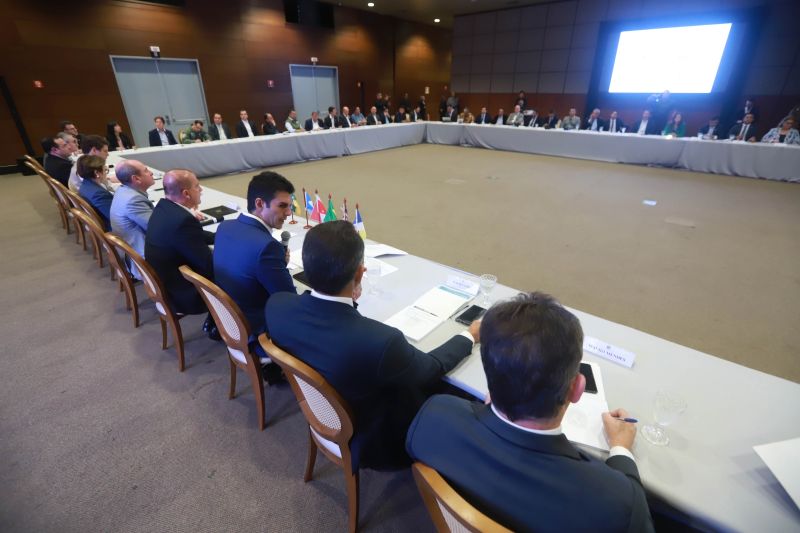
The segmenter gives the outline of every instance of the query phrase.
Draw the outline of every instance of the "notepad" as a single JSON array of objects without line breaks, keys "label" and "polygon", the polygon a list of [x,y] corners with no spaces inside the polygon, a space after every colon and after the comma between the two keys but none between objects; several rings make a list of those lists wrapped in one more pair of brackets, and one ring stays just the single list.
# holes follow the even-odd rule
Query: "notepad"
[{"label": "notepad", "polygon": [[420,340],[445,321],[463,305],[472,299],[471,295],[445,285],[440,285],[426,292],[411,305],[403,309],[384,322],[388,325],[400,329],[406,337],[414,341]]},{"label": "notepad", "polygon": [[572,442],[608,452],[609,446],[605,436],[602,419],[602,414],[609,411],[600,368],[597,363],[586,361],[581,361],[590,365],[594,376],[598,391],[597,393],[584,393],[576,404],[570,404],[562,421],[562,428],[567,438]]}]

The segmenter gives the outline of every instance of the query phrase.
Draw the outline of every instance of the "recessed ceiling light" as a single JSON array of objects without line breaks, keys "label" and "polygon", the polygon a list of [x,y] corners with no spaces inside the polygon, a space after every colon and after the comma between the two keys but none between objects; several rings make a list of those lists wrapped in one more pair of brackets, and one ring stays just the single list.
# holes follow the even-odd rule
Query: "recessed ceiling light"
[{"label": "recessed ceiling light", "polygon": [[439,23],[440,21],[440,19],[439,18],[435,18],[434,21],[435,23]]},{"label": "recessed ceiling light", "polygon": [[372,2],[368,2],[367,5],[369,7],[374,7],[375,4]]}]

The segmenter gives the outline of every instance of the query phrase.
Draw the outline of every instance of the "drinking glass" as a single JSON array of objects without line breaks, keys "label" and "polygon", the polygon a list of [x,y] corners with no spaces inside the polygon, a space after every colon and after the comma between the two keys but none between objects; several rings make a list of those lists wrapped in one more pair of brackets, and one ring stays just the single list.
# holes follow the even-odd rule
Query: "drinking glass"
[{"label": "drinking glass", "polygon": [[367,269],[363,276],[362,281],[363,286],[367,289],[367,294],[375,295],[380,293],[378,285],[381,271],[379,263],[372,259],[369,258],[364,262]]},{"label": "drinking glass", "polygon": [[679,395],[670,391],[660,390],[656,392],[653,402],[653,411],[655,424],[647,424],[641,428],[641,433],[648,442],[658,446],[667,446],[670,441],[666,431],[666,427],[674,423],[677,419],[687,408],[687,402]]},{"label": "drinking glass", "polygon": [[489,305],[489,294],[493,289],[497,282],[497,276],[490,274],[484,274],[480,276],[480,283],[479,281],[480,290],[483,295],[483,305],[488,308]]}]

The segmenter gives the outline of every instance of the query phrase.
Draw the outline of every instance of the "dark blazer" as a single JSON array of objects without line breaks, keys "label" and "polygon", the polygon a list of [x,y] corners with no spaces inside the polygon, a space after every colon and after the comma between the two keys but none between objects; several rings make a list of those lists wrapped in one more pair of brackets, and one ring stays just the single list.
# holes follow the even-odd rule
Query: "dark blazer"
[{"label": "dark blazer", "polygon": [[411,457],[436,469],[467,501],[506,527],[516,531],[558,532],[571,531],[626,532],[648,532],[653,530],[646,497],[635,462],[624,456],[614,456],[604,463],[576,449],[564,435],[551,436],[528,433],[511,426],[496,416],[488,405],[441,394],[428,400],[418,413],[408,432],[407,449]]},{"label": "dark blazer", "polygon": [[[220,140],[220,137],[217,125],[212,122],[209,126],[208,132],[212,140]],[[221,126],[224,133],[227,139],[231,139],[232,137],[228,125],[222,122]]]},{"label": "dark blazer", "polygon": [[64,159],[56,155],[48,154],[44,163],[44,168],[48,175],[61,183],[67,188],[72,167],[72,163],[69,159]]},{"label": "dark blazer", "polygon": [[408,115],[410,122],[416,122],[420,120],[421,120],[421,115],[416,112],[415,110],[411,110],[408,114]]},{"label": "dark blazer", "polygon": [[274,342],[318,371],[343,397],[353,410],[356,421],[351,447],[355,469],[358,465],[375,468],[401,467],[409,464],[404,448],[405,434],[414,415],[441,377],[472,351],[472,342],[459,334],[429,353],[422,352],[408,343],[400,330],[362,316],[356,309],[345,304],[319,299],[308,293],[300,295],[281,292],[269,297],[265,311],[267,327]]},{"label": "dark blazer", "polygon": [[351,114],[349,117],[345,117],[344,115],[340,115],[336,118],[338,119],[339,127],[346,128],[352,127],[354,124]]},{"label": "dark blazer", "polygon": [[[745,141],[755,136],[757,140],[761,138],[759,133],[757,129],[757,126],[754,122],[749,125],[746,135]],[[731,127],[728,132],[728,136],[738,136],[744,123],[739,123]]]},{"label": "dark blazer", "polygon": [[[607,126],[606,121],[598,117],[597,122],[597,131],[603,131]],[[591,122],[588,121],[591,120],[587,117],[583,123],[581,129],[590,130],[591,126]]]},{"label": "dark blazer", "polygon": [[[243,121],[239,120],[237,123],[236,129],[238,138],[250,137],[244,125]],[[254,122],[248,119],[248,124],[249,124],[254,136],[259,136],[259,131],[256,126]]]},{"label": "dark blazer", "polygon": [[[125,149],[129,149],[133,147],[133,143],[125,132],[120,132],[120,139]],[[118,149],[117,140],[115,135],[109,135],[106,140],[108,141],[109,145],[109,150],[113,151]]]},{"label": "dark blazer", "polygon": [[548,116],[550,115],[541,117],[541,123],[545,129],[551,129],[555,128],[559,120],[558,116],[554,115],[552,118]]},{"label": "dark blazer", "polygon": [[389,124],[393,121],[391,115],[385,114],[384,114],[377,115],[381,121],[382,124]]},{"label": "dark blazer", "polygon": [[330,116],[326,117],[323,121],[323,125],[324,129],[338,128],[343,126],[342,125],[339,119],[340,118],[337,114],[335,121]]},{"label": "dark blazer", "polygon": [[221,222],[217,231],[213,256],[215,281],[239,306],[248,319],[252,334],[256,336],[265,331],[264,307],[271,294],[284,291],[295,293],[295,288],[285,260],[285,250],[281,243],[273,237],[267,228],[261,222],[241,213],[238,218]]},{"label": "dark blazer", "polygon": [[489,113],[483,114],[478,113],[480,114],[475,115],[475,123],[478,124],[488,124],[492,123],[492,117]]},{"label": "dark blazer", "polygon": [[394,122],[397,123],[403,123],[408,115],[407,113],[401,113],[399,112],[395,114],[394,118]]},{"label": "dark blazer", "polygon": [[[619,118],[615,119],[615,126],[613,133],[621,131],[621,128],[625,127],[625,125],[623,121]],[[609,119],[606,124],[606,128],[610,131],[611,125],[611,120]]]},{"label": "dark blazer", "polygon": [[[149,142],[150,146],[162,146],[163,144],[157,129],[149,130]],[[178,143],[170,129],[164,129],[170,146]]]},{"label": "dark blazer", "polygon": [[263,135],[274,135],[279,133],[278,130],[277,126],[267,122],[265,122],[262,126],[262,131]]},{"label": "dark blazer", "polygon": [[382,120],[381,115],[373,115],[371,114],[366,117],[367,125],[378,125],[383,123]]},{"label": "dark blazer", "polygon": [[[305,121],[304,129],[307,131],[312,131],[313,127],[313,120],[310,118]],[[320,127],[324,129],[325,128],[324,123],[322,119],[317,119],[317,122]]]},{"label": "dark blazer", "polygon": [[442,117],[443,122],[445,118],[449,116],[449,121],[450,122],[457,122],[458,118],[458,113],[456,109],[453,109],[450,114],[451,115],[448,115],[446,111],[445,112]]},{"label": "dark blazer", "polygon": [[[660,135],[661,132],[657,126],[656,120],[651,116],[647,124],[645,131],[645,135]],[[632,129],[628,130],[628,133],[637,133],[639,129],[641,124],[641,120],[636,122],[636,123]]]},{"label": "dark blazer", "polygon": [[200,314],[208,311],[199,294],[191,283],[182,277],[178,269],[182,265],[186,264],[199,274],[213,280],[213,260],[211,251],[207,245],[214,243],[214,235],[204,231],[195,217],[181,206],[165,198],[157,203],[149,220],[145,241],[145,258],[157,273],[163,285],[174,311],[186,314]]},{"label": "dark blazer", "polygon": [[100,216],[104,223],[104,229],[111,232],[110,219],[110,210],[113,199],[113,194],[103,187],[92,180],[84,179],[81,184],[79,189],[79,193],[95,210]]}]

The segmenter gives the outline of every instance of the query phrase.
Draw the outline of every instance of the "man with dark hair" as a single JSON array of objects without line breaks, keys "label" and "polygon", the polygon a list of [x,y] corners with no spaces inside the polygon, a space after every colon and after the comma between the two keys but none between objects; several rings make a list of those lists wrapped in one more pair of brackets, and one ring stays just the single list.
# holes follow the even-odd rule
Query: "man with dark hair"
[{"label": "man with dark hair", "polygon": [[82,137],[74,123],[70,120],[61,120],[60,125],[61,131],[68,134],[73,136],[78,144],[80,145],[83,137]]},{"label": "man with dark hair", "polygon": [[[222,222],[217,231],[213,257],[216,282],[239,306],[248,320],[254,339],[265,330],[264,307],[271,295],[280,292],[296,292],[287,266],[289,253],[273,235],[273,231],[281,229],[286,219],[291,213],[293,186],[286,178],[272,171],[265,171],[253,177],[249,184],[247,194],[247,212],[242,213],[235,219]],[[254,347],[261,348],[256,342]]]},{"label": "man with dark hair", "polygon": [[204,124],[202,120],[197,119],[193,121],[192,125],[184,135],[182,142],[182,144],[190,144],[210,141],[211,139],[208,133],[202,129]]},{"label": "man with dark hair", "polygon": [[313,290],[302,295],[282,292],[269,297],[265,313],[267,327],[274,342],[318,371],[346,400],[355,415],[354,435],[350,445],[354,468],[361,466],[380,469],[397,468],[410,464],[403,445],[406,430],[417,409],[434,390],[442,377],[472,351],[473,342],[478,342],[478,323],[473,323],[469,330],[455,336],[435,350],[425,353],[410,345],[400,330],[360,315],[353,304],[361,294],[361,283],[364,272],[364,243],[350,222],[334,221],[317,225],[306,234],[302,255],[306,276]]},{"label": "man with dark hair", "polygon": [[[208,245],[214,243],[214,234],[203,231],[194,211],[201,203],[202,188],[195,174],[189,170],[176,169],[166,172],[163,178],[164,198],[157,203],[149,220],[145,242],[145,258],[158,275],[163,285],[173,311],[184,314],[199,314],[208,312],[204,302],[192,283],[186,280],[178,270],[181,265],[187,265],[199,274],[211,280],[214,279],[212,254]],[[212,322],[209,315],[203,328],[213,340],[219,339],[218,332],[213,331]]]},{"label": "man with dark hair", "polygon": [[311,112],[311,117],[305,121],[305,131],[312,131],[324,129],[323,121],[319,117],[319,112],[315,110]]},{"label": "man with dark hair", "polygon": [[67,187],[72,166],[72,162],[70,158],[77,148],[74,138],[69,134],[60,131],[53,139],[50,146],[50,150],[44,164],[45,171],[53,178],[62,184]]},{"label": "man with dark hair", "polygon": [[334,129],[342,127],[338,117],[338,113],[335,106],[330,106],[328,109],[328,116],[324,119],[323,124],[324,129]]},{"label": "man with dark hair", "polygon": [[699,129],[698,134],[704,139],[712,139],[718,138],[721,132],[720,121],[720,116],[713,116],[706,125]]},{"label": "man with dark hair", "polygon": [[214,113],[213,118],[213,123],[209,129],[209,133],[211,140],[226,140],[232,138],[228,125],[223,122],[222,114],[218,113]]},{"label": "man with dark hair", "polygon": [[81,186],[83,179],[78,175],[77,168],[78,163],[83,156],[88,155],[97,156],[101,158],[105,161],[109,154],[109,144],[107,138],[97,135],[88,135],[83,137],[80,146],[82,154],[77,159],[71,170],[69,180],[69,188],[74,192],[78,192]]},{"label": "man with dark hair", "polygon": [[579,370],[582,353],[583,333],[579,320],[547,294],[530,293],[496,304],[485,314],[480,330],[482,359],[489,391],[489,405],[443,395],[432,398],[421,408],[408,433],[407,448],[411,457],[437,470],[466,499],[480,510],[514,531],[653,531],[645,494],[631,450],[636,434],[635,424],[622,421],[628,415],[622,408],[603,415],[603,422],[611,449],[606,464],[576,449],[562,433],[561,422],[570,403],[578,402],[587,382]]},{"label": "man with dark hair", "polygon": [[287,118],[285,122],[285,131],[292,133],[298,133],[304,131],[302,127],[297,118],[297,113],[295,109],[290,109]]},{"label": "man with dark hair", "polygon": [[161,116],[156,116],[154,119],[155,128],[148,132],[150,146],[166,146],[178,144],[178,143],[171,131],[165,128],[165,119]]},{"label": "man with dark hair", "polygon": [[377,111],[377,107],[373,105],[370,109],[370,113],[366,119],[366,125],[378,125],[382,124],[382,119],[378,116]]},{"label": "man with dark hair", "polygon": [[757,130],[757,127],[754,123],[754,115],[750,113],[745,114],[742,122],[731,127],[729,131],[729,139],[738,141],[753,142],[757,142],[760,136]]},{"label": "man with dark hair", "polygon": [[237,137],[241,138],[258,136],[258,131],[254,122],[249,119],[248,112],[244,109],[240,111],[240,120],[237,124],[236,129],[237,133]]}]

